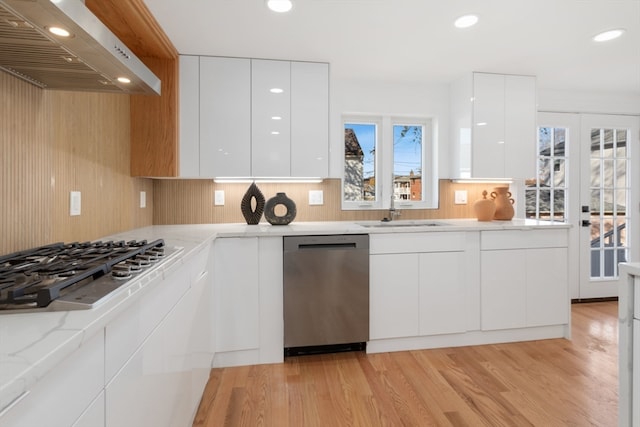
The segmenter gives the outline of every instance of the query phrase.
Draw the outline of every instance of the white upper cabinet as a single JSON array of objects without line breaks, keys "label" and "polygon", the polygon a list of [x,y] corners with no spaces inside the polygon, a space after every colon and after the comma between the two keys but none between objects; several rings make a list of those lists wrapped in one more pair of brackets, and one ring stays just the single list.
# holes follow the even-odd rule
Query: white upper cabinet
[{"label": "white upper cabinet", "polygon": [[329,65],[324,63],[291,62],[291,175],[297,177],[327,177],[329,170],[328,155],[329,157],[328,145],[329,137],[328,133],[329,111]]},{"label": "white upper cabinet", "polygon": [[192,56],[180,56],[180,176],[185,178],[196,177],[328,177],[328,64],[218,57]]},{"label": "white upper cabinet", "polygon": [[249,59],[209,57],[200,57],[200,88],[199,92],[200,140],[200,177],[226,176],[249,176],[251,163],[251,86],[251,64]]},{"label": "white upper cabinet", "polygon": [[251,60],[251,89],[252,93],[251,114],[252,148],[251,152],[252,166],[252,175],[258,177],[286,177],[291,176],[291,99],[292,95],[291,86],[291,63],[287,61],[257,60]]},{"label": "white upper cabinet", "polygon": [[199,95],[199,57],[195,56],[180,56],[179,59],[179,132],[179,155],[179,173],[180,177],[191,178],[199,177],[200,173],[199,166],[200,149],[199,144],[199,107],[198,103]]},{"label": "white upper cabinet", "polygon": [[470,77],[466,77],[451,85],[451,114],[452,128],[451,132],[454,178],[529,178],[535,176],[536,91],[535,77],[527,76],[480,73],[473,73]]}]

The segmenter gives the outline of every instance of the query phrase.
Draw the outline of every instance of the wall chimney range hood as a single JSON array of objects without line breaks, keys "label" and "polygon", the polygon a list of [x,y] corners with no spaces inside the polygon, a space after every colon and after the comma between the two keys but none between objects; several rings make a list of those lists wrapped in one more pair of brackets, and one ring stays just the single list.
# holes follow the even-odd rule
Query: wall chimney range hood
[{"label": "wall chimney range hood", "polygon": [[[44,89],[160,95],[161,81],[79,0],[0,0],[0,69]],[[50,31],[54,27],[63,29],[71,33],[66,37],[55,35]]]}]

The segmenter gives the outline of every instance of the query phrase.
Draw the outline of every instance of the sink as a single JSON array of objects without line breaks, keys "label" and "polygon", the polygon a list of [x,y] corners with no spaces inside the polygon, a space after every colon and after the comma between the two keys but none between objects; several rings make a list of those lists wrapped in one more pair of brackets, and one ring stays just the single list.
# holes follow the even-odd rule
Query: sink
[{"label": "sink", "polygon": [[387,228],[390,227],[424,227],[441,226],[445,226],[450,225],[443,222],[432,220],[397,220],[395,221],[382,221],[360,222],[356,224],[365,227]]}]

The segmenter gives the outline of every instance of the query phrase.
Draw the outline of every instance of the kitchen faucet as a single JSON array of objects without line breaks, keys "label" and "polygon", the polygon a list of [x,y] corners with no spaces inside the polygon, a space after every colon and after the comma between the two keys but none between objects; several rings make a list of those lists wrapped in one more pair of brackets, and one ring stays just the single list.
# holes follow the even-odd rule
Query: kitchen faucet
[{"label": "kitchen faucet", "polygon": [[388,220],[391,221],[396,217],[401,215],[401,212],[398,210],[396,210],[394,200],[394,196],[392,193],[390,202],[389,215]]}]

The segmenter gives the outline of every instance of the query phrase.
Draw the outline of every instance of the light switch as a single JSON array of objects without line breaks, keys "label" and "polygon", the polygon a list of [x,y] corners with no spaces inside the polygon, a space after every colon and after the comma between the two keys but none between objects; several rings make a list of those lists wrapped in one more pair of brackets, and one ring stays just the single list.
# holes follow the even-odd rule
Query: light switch
[{"label": "light switch", "polygon": [[71,191],[70,194],[70,216],[77,216],[81,215],[81,192],[77,191]]},{"label": "light switch", "polygon": [[455,191],[454,202],[456,204],[467,204],[467,191],[465,190],[457,190]]},{"label": "light switch", "polygon": [[146,208],[146,192],[144,191],[140,191],[140,208]]},{"label": "light switch", "polygon": [[323,205],[323,191],[321,190],[310,190],[309,193],[309,205]]},{"label": "light switch", "polygon": [[214,195],[214,205],[219,206],[223,206],[225,203],[225,195],[224,190],[215,190]]}]

